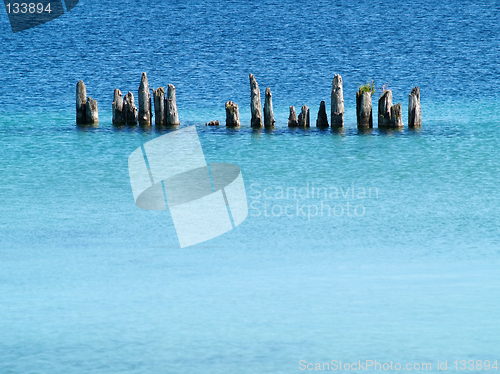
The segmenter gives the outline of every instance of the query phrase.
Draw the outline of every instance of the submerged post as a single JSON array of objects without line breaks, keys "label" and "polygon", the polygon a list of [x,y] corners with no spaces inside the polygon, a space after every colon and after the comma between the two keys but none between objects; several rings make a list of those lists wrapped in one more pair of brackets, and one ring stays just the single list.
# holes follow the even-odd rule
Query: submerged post
[{"label": "submerged post", "polygon": [[123,97],[121,92],[119,89],[115,89],[114,92],[114,96],[112,106],[112,121],[113,125],[123,125],[124,123],[123,102]]},{"label": "submerged post", "polygon": [[98,108],[97,101],[93,99],[90,97],[88,97],[86,105],[86,124],[97,124],[99,123],[98,116]]},{"label": "submerged post", "polygon": [[316,122],[316,126],[319,128],[328,128],[329,126],[326,112],[326,108],[325,101],[321,101],[318,113],[317,121]]},{"label": "submerged post", "polygon": [[273,128],[275,122],[273,112],[272,95],[271,91],[269,87],[266,87],[265,94],[264,116],[264,126],[267,128]]},{"label": "submerged post", "polygon": [[261,105],[260,90],[255,78],[253,74],[250,73],[249,78],[250,78],[251,98],[251,127],[256,128],[261,128],[263,124],[262,123],[262,112]]},{"label": "submerged post", "polygon": [[344,125],[344,110],[343,88],[342,77],[338,74],[336,74],[333,79],[332,85],[331,98],[331,124],[332,128],[342,128]]},{"label": "submerged post", "polygon": [[124,118],[124,122],[128,125],[136,125],[137,123],[137,110],[134,97],[132,93],[130,91],[125,95],[123,108]]},{"label": "submerged post", "polygon": [[167,94],[167,100],[166,111],[167,109],[166,118],[166,122],[167,126],[176,126],[180,125],[178,113],[177,109],[175,89],[174,85],[170,84],[168,85]]},{"label": "submerged post", "polygon": [[357,125],[358,129],[366,129],[373,128],[372,111],[372,105],[371,92],[360,89],[356,93],[356,102],[357,112],[356,110],[357,118]]},{"label": "submerged post", "polygon": [[298,125],[298,121],[296,111],[294,106],[289,106],[290,112],[288,120],[288,127],[297,127]]},{"label": "submerged post", "polygon": [[140,87],[139,85],[138,94],[139,107],[138,118],[139,124],[148,126],[151,125],[151,95],[148,82],[147,75],[144,71],[141,77]]},{"label": "submerged post", "polygon": [[[234,128],[240,126],[239,112],[238,105],[235,103],[231,101],[227,101],[225,104],[226,116],[226,127],[230,127]],[[218,122],[217,120],[217,124],[218,126]]]},{"label": "submerged post", "polygon": [[303,128],[310,127],[310,109],[305,105],[303,105],[301,109],[301,113],[299,114],[298,121],[298,126]]},{"label": "submerged post", "polygon": [[412,128],[415,127],[421,127],[422,125],[421,111],[420,98],[420,94],[419,87],[414,87],[411,91],[409,96],[408,115],[408,126]]},{"label": "submerged post", "polygon": [[164,87],[160,87],[153,91],[154,101],[155,121],[155,125],[159,127],[165,126],[166,124],[165,109],[165,91]]},{"label": "submerged post", "polygon": [[78,125],[82,125],[86,124],[86,106],[87,98],[86,87],[83,80],[79,80],[76,86],[76,122]]}]

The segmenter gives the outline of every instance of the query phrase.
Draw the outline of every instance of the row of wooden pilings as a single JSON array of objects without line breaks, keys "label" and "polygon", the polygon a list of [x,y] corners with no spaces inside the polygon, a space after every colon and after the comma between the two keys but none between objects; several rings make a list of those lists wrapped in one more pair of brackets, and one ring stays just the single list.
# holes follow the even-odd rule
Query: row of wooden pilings
[{"label": "row of wooden pilings", "polygon": [[[123,97],[120,89],[115,89],[112,106],[113,125],[138,125],[147,126],[151,125],[154,116],[156,126],[175,126],[180,125],[176,102],[175,87],[169,83],[166,96],[164,86],[153,90],[153,101],[146,73],[142,73],[141,81],[138,92],[139,109],[136,107],[134,95],[130,91]],[[273,128],[275,123],[273,111],[272,96],[270,88],[266,86],[264,105],[264,116],[262,112],[260,90],[254,75],[250,74],[251,103],[251,128]],[[393,106],[392,99],[392,91],[384,90],[378,102],[378,127],[384,129],[396,129],[404,127],[402,116],[401,102]],[[97,103],[93,98],[87,97],[85,84],[79,80],[76,89],[76,114],[77,124],[98,124],[98,108]],[[340,129],[344,127],[344,114],[345,114],[342,77],[338,74],[333,78],[331,94],[331,128]],[[357,126],[360,130],[373,128],[372,101],[372,91],[362,87],[356,93],[356,104]],[[421,127],[422,123],[420,99],[420,92],[418,87],[414,87],[409,95],[408,114],[408,128]],[[304,104],[298,117],[294,106],[290,106],[290,114],[288,120],[288,127],[310,128],[310,109]],[[238,105],[232,101],[226,101],[225,106],[227,127],[237,127],[241,126]],[[325,102],[321,100],[316,122],[318,128],[329,128]],[[219,121],[211,121],[206,125],[219,125]],[[152,109],[152,101],[154,105],[154,115]]]}]

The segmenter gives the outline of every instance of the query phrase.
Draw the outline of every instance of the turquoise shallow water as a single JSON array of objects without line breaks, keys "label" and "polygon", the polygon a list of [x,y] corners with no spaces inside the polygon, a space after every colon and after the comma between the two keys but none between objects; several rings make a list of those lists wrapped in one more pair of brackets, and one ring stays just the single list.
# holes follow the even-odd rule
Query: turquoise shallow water
[{"label": "turquoise shallow water", "polygon": [[[498,103],[498,6],[496,2],[403,4],[302,2],[260,3],[170,2],[160,7],[129,1],[120,5],[82,0],[73,11],[44,26],[12,35],[5,17],[0,17],[1,49],[0,99],[3,109],[0,124],[0,373],[301,373],[299,363],[370,360],[399,363],[431,363],[437,373],[437,360],[499,360],[499,322],[500,199],[498,195],[500,137]],[[134,203],[126,164],[131,151],[166,132],[149,129],[111,127],[111,93],[115,87],[136,92],[141,72],[146,70],[152,87],[175,83],[182,126],[196,125],[207,162],[229,162],[241,167],[249,205],[249,217],[233,231],[195,246],[180,249],[170,213],[139,210]],[[406,114],[407,96],[413,85],[421,87],[424,127],[420,130],[357,132],[354,95],[358,84],[373,78],[381,85],[388,82]],[[287,129],[288,105],[309,105],[313,124],[320,100],[329,100],[331,79],[336,72],[344,76],[347,126],[343,132]],[[273,132],[250,130],[248,72],[254,72],[262,89],[272,87],[277,127]],[[100,127],[78,129],[74,123],[74,85],[84,78],[90,95],[99,101]],[[239,103],[243,127],[237,131],[203,126],[210,119],[224,120],[224,101],[231,99]],[[309,198],[280,198],[279,189],[309,190]],[[329,215],[320,213],[321,203],[335,210]],[[328,196],[317,198],[318,188],[327,188]],[[361,190],[373,193],[362,199]]]}]

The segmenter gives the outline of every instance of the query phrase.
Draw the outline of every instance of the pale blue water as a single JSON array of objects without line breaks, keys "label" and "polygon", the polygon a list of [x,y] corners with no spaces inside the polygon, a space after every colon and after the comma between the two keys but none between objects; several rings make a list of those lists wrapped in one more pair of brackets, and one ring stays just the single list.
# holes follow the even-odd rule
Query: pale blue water
[{"label": "pale blue water", "polygon": [[[5,12],[1,14],[0,140],[0,373],[301,373],[299,361],[316,362],[372,360],[397,363],[432,363],[432,372],[437,371],[437,361],[448,360],[450,372],[454,360],[499,360],[500,334],[500,246],[499,223],[500,83],[499,2],[433,2],[393,3],[367,2],[167,2],[162,4],[127,1],[117,3],[82,0],[73,11],[45,25],[12,35]],[[180,249],[169,213],[139,210],[134,204],[126,162],[133,149],[163,133],[135,128],[115,129],[110,125],[113,88],[136,93],[142,71],[147,71],[151,87],[175,84],[182,126],[196,125],[207,161],[236,163],[242,170],[250,207],[248,218],[234,230],[202,244]],[[370,134],[358,134],[355,121],[355,93],[359,84],[372,79],[380,86],[388,81],[396,102],[402,101],[405,125],[408,93],[416,84],[421,88],[424,126],[421,131],[383,132],[376,129]],[[289,105],[309,105],[313,123],[321,100],[328,102],[333,74],[343,75],[346,106],[345,132],[289,130],[286,126]],[[295,200],[275,197],[280,188],[304,186],[338,189],[338,198],[323,199],[323,204],[360,206],[363,216],[325,216],[276,216]],[[272,87],[277,126],[274,132],[250,130],[248,73],[254,73],[262,89]],[[89,95],[99,100],[100,128],[77,129],[74,123],[74,91],[77,80],[84,79]],[[224,101],[233,100],[239,104],[243,125],[239,131],[204,127],[206,121],[224,118]],[[300,205],[320,206],[322,198],[299,199]],[[372,198],[358,199],[359,188],[372,188]],[[272,198],[257,197],[266,187]],[[341,195],[354,186],[357,195]]]}]

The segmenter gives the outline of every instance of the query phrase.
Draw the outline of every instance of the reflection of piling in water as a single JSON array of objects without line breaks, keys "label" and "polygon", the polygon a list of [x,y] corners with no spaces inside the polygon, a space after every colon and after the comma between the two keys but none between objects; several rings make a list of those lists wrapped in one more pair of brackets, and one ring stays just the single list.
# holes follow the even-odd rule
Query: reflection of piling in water
[{"label": "reflection of piling in water", "polygon": [[334,77],[332,84],[331,99],[331,124],[332,128],[342,128],[344,125],[344,110],[343,88],[342,77],[337,74]]},{"label": "reflection of piling in water", "polygon": [[421,111],[420,98],[420,94],[419,87],[414,87],[411,91],[409,96],[408,115],[408,125],[410,128],[417,127],[421,127],[422,125]]},{"label": "reflection of piling in water", "polygon": [[87,98],[86,87],[83,81],[79,80],[76,86],[76,123],[79,125],[86,125],[86,106]]},{"label": "reflection of piling in water", "polygon": [[165,91],[164,87],[160,87],[155,90],[153,90],[155,118],[155,125],[158,127],[162,127],[166,125],[165,98]]},{"label": "reflection of piling in water", "polygon": [[167,94],[167,103],[166,107],[167,111],[166,116],[166,122],[167,126],[176,126],[180,125],[176,102],[175,87],[171,84],[168,85]]},{"label": "reflection of piling in water", "polygon": [[253,74],[250,73],[249,78],[250,78],[251,98],[251,127],[256,128],[261,128],[263,124],[262,121],[262,112],[261,105],[260,90],[255,78]]},{"label": "reflection of piling in water", "polygon": [[114,92],[114,96],[112,106],[112,121],[113,125],[123,125],[125,124],[124,120],[123,105],[123,98],[122,93],[119,89],[115,89]]},{"label": "reflection of piling in water", "polygon": [[129,91],[125,96],[123,102],[123,114],[124,122],[128,125],[137,125],[137,108],[135,103],[135,99],[132,93],[132,92]]},{"label": "reflection of piling in water", "polygon": [[373,127],[372,112],[372,107],[371,92],[359,89],[356,93],[356,103],[357,125],[358,129],[367,129]]},{"label": "reflection of piling in water", "polygon": [[235,103],[231,101],[227,101],[225,104],[226,118],[226,127],[230,127],[234,128],[240,126],[239,112],[238,105]]},{"label": "reflection of piling in water", "polygon": [[148,82],[147,75],[144,71],[141,76],[141,80],[140,85],[138,91],[138,100],[139,104],[138,117],[139,124],[147,126],[151,125],[151,119],[152,115],[151,108],[151,95]]},{"label": "reflection of piling in water", "polygon": [[301,112],[298,117],[298,127],[305,128],[311,127],[310,126],[310,109],[305,105],[303,105],[301,109]]},{"label": "reflection of piling in water", "polygon": [[269,87],[266,87],[265,94],[264,116],[264,126],[267,128],[273,128],[275,122],[273,112],[272,95],[271,91]]},{"label": "reflection of piling in water", "polygon": [[294,106],[290,106],[289,108],[290,112],[288,120],[288,127],[297,127],[298,125],[298,121],[296,111]]},{"label": "reflection of piling in water", "polygon": [[326,111],[326,106],[324,101],[321,101],[318,113],[317,121],[316,122],[316,126],[319,128],[328,128],[329,126]]}]

